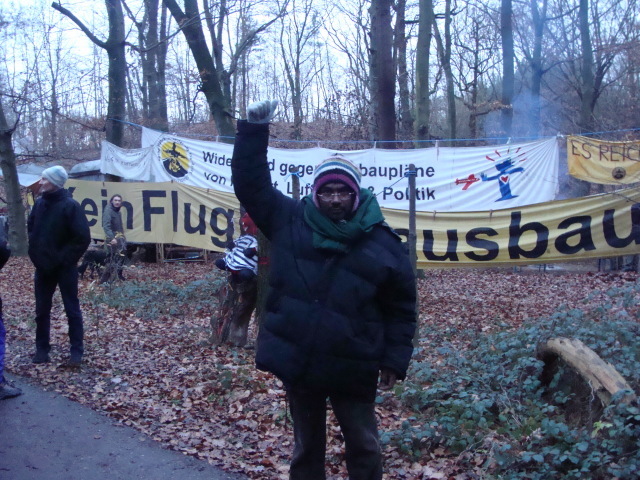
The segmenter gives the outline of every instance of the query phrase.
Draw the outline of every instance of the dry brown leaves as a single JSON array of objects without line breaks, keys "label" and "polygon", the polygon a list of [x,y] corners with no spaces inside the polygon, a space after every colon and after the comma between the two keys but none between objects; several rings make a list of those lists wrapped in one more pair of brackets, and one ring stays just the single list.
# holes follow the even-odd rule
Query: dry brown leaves
[{"label": "dry brown leaves", "polygon": [[[33,320],[34,304],[32,280],[33,269],[27,258],[11,258],[0,276],[8,336],[7,370],[32,380],[143,432],[167,447],[207,461],[231,472],[242,472],[255,479],[287,478],[292,436],[284,392],[280,383],[272,376],[256,370],[253,365],[253,350],[206,346],[210,312],[195,312],[190,305],[181,305],[182,318],[164,317],[145,321],[132,314],[93,304],[86,294],[91,288],[102,288],[85,279],[81,284],[81,299],[85,322],[85,364],[79,372],[59,368],[67,357],[68,345],[66,319],[60,298],[56,292],[52,317],[52,364],[31,365],[35,327]],[[479,334],[508,326],[518,326],[526,319],[547,315],[560,304],[578,306],[595,290],[603,290],[637,278],[637,274],[611,274],[590,272],[546,273],[530,268],[516,274],[509,269],[491,270],[449,270],[429,271],[419,283],[421,343],[428,358],[431,343],[437,342],[429,326],[436,323],[449,329],[453,335],[461,329],[471,327]],[[420,462],[411,462],[391,446],[385,449],[386,479],[478,478],[475,473],[462,471],[456,466],[456,458],[439,449]],[[180,285],[201,278],[215,268],[212,264],[193,263],[189,264],[142,264],[126,268],[128,279],[170,279]],[[346,478],[342,437],[335,421],[332,417],[328,429],[327,467],[331,479]],[[378,409],[381,430],[394,430],[410,415],[391,393],[385,393]],[[461,339],[461,348],[471,339]]]}]

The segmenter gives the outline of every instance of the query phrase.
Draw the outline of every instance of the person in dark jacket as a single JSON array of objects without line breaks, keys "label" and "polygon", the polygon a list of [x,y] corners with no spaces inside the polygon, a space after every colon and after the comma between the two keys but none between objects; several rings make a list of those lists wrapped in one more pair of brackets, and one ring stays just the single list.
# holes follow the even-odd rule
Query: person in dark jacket
[{"label": "person in dark jacket", "polygon": [[[0,298],[0,400],[11,398],[21,395],[22,391],[9,383],[4,376],[6,330],[4,324],[2,312],[2,301]],[[11,253],[6,241],[5,230],[6,223],[2,222],[0,225],[0,269],[2,269],[10,257]]]},{"label": "person in dark jacket", "polygon": [[43,170],[39,190],[40,196],[36,202],[28,218],[29,256],[35,267],[34,281],[36,306],[36,352],[33,358],[33,363],[46,363],[50,361],[50,315],[54,290],[59,287],[69,325],[70,355],[68,365],[72,367],[80,367],[83,354],[83,321],[78,298],[78,277],[77,264],[90,243],[90,232],[86,216],[77,201],[73,200],[69,191],[63,188],[68,176],[63,167],[56,166]]},{"label": "person in dark jacket", "polygon": [[102,224],[105,235],[105,245],[109,253],[108,261],[99,283],[104,283],[110,281],[111,277],[115,277],[116,273],[118,278],[124,281],[124,277],[122,273],[126,250],[126,239],[124,235],[124,228],[121,214],[122,196],[118,194],[112,196],[108,204],[103,211]]},{"label": "person in dark jacket", "polygon": [[290,479],[325,479],[326,411],[328,398],[345,439],[347,469],[351,480],[377,480],[382,478],[382,463],[374,407],[377,389],[390,390],[398,379],[404,379],[413,350],[412,341],[416,324],[415,280],[407,253],[398,236],[386,225],[375,196],[367,189],[360,188],[360,171],[341,156],[330,157],[315,168],[313,193],[298,201],[284,195],[272,186],[267,158],[269,127],[277,102],[266,101],[253,104],[248,108],[248,120],[239,120],[232,161],[232,176],[236,195],[258,227],[271,242],[269,285],[264,317],[257,339],[256,364],[259,369],[274,373],[283,383],[288,395],[294,430],[294,449],[290,472]]}]

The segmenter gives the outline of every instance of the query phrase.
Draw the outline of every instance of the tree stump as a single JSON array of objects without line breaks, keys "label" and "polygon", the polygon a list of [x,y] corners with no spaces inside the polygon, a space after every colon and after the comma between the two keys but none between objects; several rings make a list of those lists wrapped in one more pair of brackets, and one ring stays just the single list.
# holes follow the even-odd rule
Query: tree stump
[{"label": "tree stump", "polygon": [[636,399],[636,395],[628,383],[610,363],[604,361],[592,350],[579,340],[559,337],[550,340],[538,347],[537,357],[545,362],[545,370],[552,369],[560,358],[581,377],[585,380],[600,400],[603,406],[609,405],[613,396],[621,391],[625,391],[620,401],[628,403]]},{"label": "tree stump", "polygon": [[249,324],[252,314],[256,307],[257,287],[257,279],[242,283],[236,283],[229,277],[228,283],[221,291],[221,302],[217,313],[213,315],[210,320],[212,332],[207,342],[208,344],[219,345],[226,343],[238,347],[243,347],[247,344]]}]

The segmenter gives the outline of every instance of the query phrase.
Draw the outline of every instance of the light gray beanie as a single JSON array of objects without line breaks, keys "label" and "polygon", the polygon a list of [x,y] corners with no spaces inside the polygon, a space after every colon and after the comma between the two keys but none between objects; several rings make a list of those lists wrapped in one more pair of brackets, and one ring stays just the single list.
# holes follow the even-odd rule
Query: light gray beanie
[{"label": "light gray beanie", "polygon": [[60,188],[64,187],[64,185],[68,178],[68,175],[65,169],[61,166],[54,166],[44,170],[42,173],[42,178],[44,178],[56,186]]}]

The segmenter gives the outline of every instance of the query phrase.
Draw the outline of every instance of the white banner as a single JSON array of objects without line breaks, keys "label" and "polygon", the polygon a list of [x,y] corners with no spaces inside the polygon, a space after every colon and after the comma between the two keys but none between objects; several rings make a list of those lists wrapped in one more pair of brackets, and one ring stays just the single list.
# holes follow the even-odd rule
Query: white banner
[{"label": "white banner", "polygon": [[[295,167],[303,195],[310,192],[314,166],[332,154],[340,153],[359,167],[362,174],[362,186],[376,193],[380,204],[387,208],[408,210],[408,180],[409,164],[416,165],[417,211],[481,211],[511,208],[553,200],[557,192],[559,149],[555,138],[531,143],[483,147],[434,148],[407,150],[372,149],[351,151],[335,151],[324,148],[298,149],[268,148],[268,159],[274,185],[289,196],[292,192],[290,166]],[[125,150],[103,142],[101,171],[130,179],[159,182],[174,181],[193,186],[227,192],[233,192],[230,166],[233,148],[231,144],[190,139],[143,129],[143,149]]]}]

